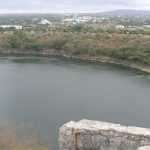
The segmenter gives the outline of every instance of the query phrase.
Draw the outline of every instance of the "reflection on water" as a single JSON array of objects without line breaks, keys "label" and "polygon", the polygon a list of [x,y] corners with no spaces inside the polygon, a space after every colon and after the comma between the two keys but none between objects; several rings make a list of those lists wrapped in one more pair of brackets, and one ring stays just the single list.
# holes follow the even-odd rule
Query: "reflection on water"
[{"label": "reflection on water", "polygon": [[126,125],[134,125],[146,127],[150,127],[149,113],[150,113],[149,107],[150,103],[150,75],[142,72],[117,65],[111,65],[100,63],[74,62],[69,60],[65,60],[60,58],[38,57],[33,56],[31,57],[26,56],[14,57],[16,56],[2,57],[0,60],[0,114],[0,118],[11,120],[13,122],[18,123],[23,122],[25,123],[30,122],[42,132],[46,136],[51,140],[56,150],[57,148],[58,130],[61,125],[71,120],[88,119],[93,119],[110,122],[119,123]]}]

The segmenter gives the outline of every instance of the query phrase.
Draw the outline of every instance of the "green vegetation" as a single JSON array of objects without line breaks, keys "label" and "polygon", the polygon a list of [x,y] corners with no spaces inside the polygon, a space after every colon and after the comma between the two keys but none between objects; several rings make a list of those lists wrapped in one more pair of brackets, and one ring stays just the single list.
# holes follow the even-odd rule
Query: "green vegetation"
[{"label": "green vegetation", "polygon": [[24,52],[33,53],[38,52],[48,54],[53,54],[81,56],[96,57],[100,55],[108,56],[119,60],[126,60],[134,62],[142,63],[143,64],[150,65],[150,35],[132,34],[100,33],[96,34],[79,32],[79,33],[62,32],[58,32],[49,34],[45,33],[41,34],[36,33],[32,34],[22,31],[15,31],[14,33],[10,34],[1,34],[0,43],[0,52],[4,52],[9,50],[11,52],[15,51],[20,52]]},{"label": "green vegetation", "polygon": [[7,42],[7,46],[12,49],[26,49],[33,50],[37,51],[42,50],[43,46],[43,42],[42,44],[39,39],[37,38],[39,37],[34,37],[34,38],[31,36],[27,36],[29,35],[22,33],[24,32],[19,32],[15,31],[13,35],[10,36]]},{"label": "green vegetation", "polygon": [[[146,65],[150,65],[150,26],[149,28],[150,22],[149,23],[150,15],[139,15],[135,16],[131,15],[113,15],[91,14],[86,14],[88,17],[95,17],[100,21],[98,22],[91,21],[84,23],[63,22],[62,20],[75,18],[73,14],[68,16],[59,14],[46,14],[41,15],[31,14],[33,15],[22,16],[16,15],[0,16],[0,24],[11,24],[22,25],[24,29],[20,30],[21,31],[9,28],[5,29],[0,27],[0,53],[28,53],[49,54],[66,55],[79,57],[90,58],[100,58],[100,56],[106,56],[119,61],[123,61],[126,60],[130,62],[142,64]],[[48,24],[39,24],[43,18],[48,20],[52,23]],[[77,14],[78,19],[81,18],[83,19],[85,14]],[[124,28],[117,28],[118,25],[122,25]]]}]

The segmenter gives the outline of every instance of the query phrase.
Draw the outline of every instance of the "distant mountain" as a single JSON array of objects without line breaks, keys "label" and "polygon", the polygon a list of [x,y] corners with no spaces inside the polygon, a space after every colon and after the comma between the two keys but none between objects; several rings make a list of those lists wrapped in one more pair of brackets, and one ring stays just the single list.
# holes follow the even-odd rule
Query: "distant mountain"
[{"label": "distant mountain", "polygon": [[114,15],[118,15],[120,14],[127,15],[150,15],[150,10],[112,10],[114,11],[109,11],[103,13],[105,14],[107,14],[112,15],[110,14]]}]

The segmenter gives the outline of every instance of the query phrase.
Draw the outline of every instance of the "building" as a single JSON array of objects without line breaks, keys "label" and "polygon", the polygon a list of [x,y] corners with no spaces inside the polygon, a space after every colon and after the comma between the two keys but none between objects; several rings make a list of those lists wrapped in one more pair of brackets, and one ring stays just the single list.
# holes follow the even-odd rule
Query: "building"
[{"label": "building", "polygon": [[44,25],[52,25],[52,23],[46,19],[42,19],[39,23],[39,24]]},{"label": "building", "polygon": [[17,30],[19,30],[23,29],[23,27],[19,25],[0,25],[0,28],[6,29],[13,28]]},{"label": "building", "polygon": [[118,25],[117,24],[116,29],[124,29],[126,27],[122,25]]},{"label": "building", "polygon": [[144,25],[143,27],[147,29],[150,29],[150,25]]}]

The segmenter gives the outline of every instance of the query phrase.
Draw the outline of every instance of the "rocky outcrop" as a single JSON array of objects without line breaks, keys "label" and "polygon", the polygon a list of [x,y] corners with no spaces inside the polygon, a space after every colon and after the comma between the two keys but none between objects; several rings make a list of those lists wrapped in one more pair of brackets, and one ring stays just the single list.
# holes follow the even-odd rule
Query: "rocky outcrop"
[{"label": "rocky outcrop", "polygon": [[150,129],[141,128],[135,127],[128,127],[122,126],[118,124],[114,124],[96,121],[84,120],[82,120],[78,122],[70,122],[64,125],[60,128],[59,139],[59,150],[138,150],[147,150],[146,147],[142,147],[146,149],[144,149],[138,147],[146,146],[150,145]]}]

